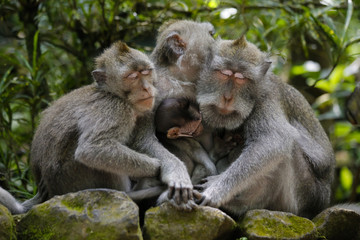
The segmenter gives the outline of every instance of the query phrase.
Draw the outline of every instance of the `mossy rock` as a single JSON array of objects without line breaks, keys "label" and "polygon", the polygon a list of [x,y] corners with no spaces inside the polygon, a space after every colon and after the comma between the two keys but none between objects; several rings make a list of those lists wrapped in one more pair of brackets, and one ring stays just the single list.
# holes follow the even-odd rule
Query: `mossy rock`
[{"label": "mossy rock", "polygon": [[208,240],[217,239],[227,239],[231,238],[235,230],[236,222],[223,212],[217,209],[209,207],[198,207],[191,212],[179,211],[174,208],[168,202],[158,207],[152,208],[147,211],[145,215],[144,232],[144,239],[149,240],[157,239],[166,240],[180,240],[184,239],[189,240],[195,240],[204,239]]},{"label": "mossy rock", "polygon": [[0,240],[15,240],[16,238],[16,230],[13,217],[12,216],[8,209],[5,206],[1,205],[0,206]]},{"label": "mossy rock", "polygon": [[[355,211],[350,209],[345,206],[341,207],[342,206],[334,206],[336,207],[329,208],[325,210],[318,215],[313,219],[319,233],[319,237],[324,237],[328,240],[339,240],[337,239],[345,240],[349,240],[360,239],[360,214]],[[360,209],[360,205],[358,208]]]},{"label": "mossy rock", "polygon": [[281,239],[288,240],[292,239],[296,240],[303,239],[309,240],[316,239],[317,234],[315,226],[313,222],[308,219],[300,217],[290,213],[274,211],[264,210],[252,210],[248,211],[239,223],[242,234],[252,240],[264,239],[269,240]]},{"label": "mossy rock", "polygon": [[104,239],[108,240],[115,239],[130,240],[142,239],[141,230],[139,224],[138,207],[125,193],[112,190],[85,190],[75,193],[71,193],[61,196],[57,196],[42,204],[33,207],[20,221],[17,226],[18,234],[18,239],[34,240],[43,239],[41,240],[52,239],[70,239],[74,240],[81,239]]}]

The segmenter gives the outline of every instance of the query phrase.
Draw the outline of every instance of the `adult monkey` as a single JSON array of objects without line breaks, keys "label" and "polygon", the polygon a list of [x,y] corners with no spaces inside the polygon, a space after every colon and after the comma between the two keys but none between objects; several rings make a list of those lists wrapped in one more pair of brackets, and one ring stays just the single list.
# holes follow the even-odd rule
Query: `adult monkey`
[{"label": "adult monkey", "polygon": [[[156,90],[153,85],[156,78],[153,65],[148,56],[137,50],[130,48],[124,43],[118,41],[96,58],[96,69],[92,73],[94,80],[94,84],[82,87],[67,94],[56,101],[48,108],[44,112],[33,139],[31,150],[31,165],[38,187],[38,192],[35,197],[20,204],[6,191],[0,187],[0,203],[6,206],[13,213],[24,213],[34,205],[42,202],[54,196],[86,189],[97,188],[110,188],[128,192],[131,188],[130,177],[154,177],[159,174],[161,165],[159,160],[133,150],[128,144],[136,127],[135,123],[137,118],[150,113],[154,106]],[[148,191],[128,193],[134,199],[139,198],[139,193],[146,194],[155,194]],[[160,195],[161,189],[156,189]]]},{"label": "adult monkey", "polygon": [[245,146],[241,151],[233,150],[234,160],[230,167],[219,175],[208,177],[202,185],[197,186],[202,192],[203,198],[199,204],[219,207],[238,216],[250,209],[261,208],[291,212],[295,214],[307,217],[313,216],[328,206],[330,202],[331,188],[334,172],[334,156],[331,144],[310,106],[301,94],[291,86],[280,81],[275,75],[268,71],[270,63],[266,61],[266,56],[243,37],[238,40],[232,41],[221,40],[218,44],[218,50],[209,68],[203,71],[197,85],[197,96],[204,123],[214,128],[222,128],[241,133],[245,140]]},{"label": "adult monkey", "polygon": [[[216,42],[213,38],[214,28],[210,23],[201,23],[185,20],[179,21],[170,21],[164,24],[160,28],[156,46],[151,56],[156,68],[158,79],[154,84],[158,91],[155,106],[158,106],[163,99],[170,97],[182,97],[195,98],[196,92],[195,84],[199,77],[199,73],[212,56],[212,45]],[[158,140],[155,136],[154,123],[153,118],[143,117],[138,120],[138,126],[136,140],[131,144],[135,149],[148,154],[161,160],[161,171],[160,175],[161,181],[167,184],[169,188],[167,198],[175,205],[182,209],[187,209],[191,208],[193,201],[193,187],[188,173],[184,163],[167,150]]]}]

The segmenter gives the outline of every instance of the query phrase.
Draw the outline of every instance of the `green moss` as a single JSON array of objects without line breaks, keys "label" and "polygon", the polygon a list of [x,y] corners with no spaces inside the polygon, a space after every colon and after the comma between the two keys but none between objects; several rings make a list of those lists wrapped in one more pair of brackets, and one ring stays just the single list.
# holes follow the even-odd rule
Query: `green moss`
[{"label": "green moss", "polygon": [[45,227],[43,226],[41,227],[32,225],[28,225],[27,227],[19,236],[20,239],[27,239],[32,240],[32,239],[36,240],[40,239],[45,240],[49,240],[54,238],[55,234],[49,226]]},{"label": "green moss", "polygon": [[259,236],[280,238],[295,238],[300,236],[305,235],[314,231],[314,227],[313,223],[309,220],[293,215],[285,215],[279,214],[267,215],[258,213],[254,213],[244,219],[240,225],[240,228],[249,232],[253,233]]},{"label": "green moss", "polygon": [[83,199],[75,198],[66,198],[61,200],[61,204],[62,204],[68,208],[68,209],[77,211],[78,212],[83,212],[84,210],[84,203]]},{"label": "green moss", "polygon": [[13,218],[11,214],[8,210],[8,209],[1,205],[0,206],[0,239],[8,239],[13,240],[11,239],[16,239],[16,234],[15,223]]}]

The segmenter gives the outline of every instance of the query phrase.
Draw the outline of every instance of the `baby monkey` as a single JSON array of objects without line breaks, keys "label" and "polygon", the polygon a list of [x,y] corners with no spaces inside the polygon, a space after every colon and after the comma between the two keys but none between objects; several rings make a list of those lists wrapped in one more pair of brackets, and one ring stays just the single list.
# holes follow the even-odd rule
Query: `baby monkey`
[{"label": "baby monkey", "polygon": [[[155,124],[158,138],[167,148],[181,159],[186,165],[193,183],[197,183],[203,178],[210,175],[216,175],[218,172],[216,165],[221,158],[227,163],[226,155],[238,144],[230,134],[215,134],[205,129],[203,125],[199,106],[196,101],[188,98],[167,98],[161,102],[156,111],[155,118]],[[222,161],[221,165],[225,164]]]},{"label": "baby monkey", "polygon": [[176,139],[180,137],[196,137],[200,135],[203,131],[203,126],[201,122],[201,116],[198,104],[193,100],[186,98],[168,98],[161,102],[161,103],[157,109],[155,117],[156,131],[161,134],[166,134],[167,139]]}]

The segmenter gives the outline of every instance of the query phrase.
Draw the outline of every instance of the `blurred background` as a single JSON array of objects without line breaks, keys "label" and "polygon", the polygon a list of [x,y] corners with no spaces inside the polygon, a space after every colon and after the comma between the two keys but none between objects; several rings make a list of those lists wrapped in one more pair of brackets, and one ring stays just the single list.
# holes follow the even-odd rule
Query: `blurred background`
[{"label": "blurred background", "polygon": [[[31,141],[42,111],[54,100],[74,89],[92,82],[90,73],[93,68],[93,58],[116,40],[122,40],[132,47],[150,53],[156,42],[157,29],[165,21],[171,19],[188,19],[211,22],[217,30],[215,37],[226,39],[236,39],[246,32],[247,39],[272,56],[274,72],[302,92],[310,103],[330,138],[335,151],[337,164],[334,188],[334,202],[360,202],[360,127],[356,125],[360,120],[360,86],[354,91],[360,80],[360,1],[316,0],[281,0],[277,1],[259,0],[243,0],[207,1],[193,0],[171,1],[162,0],[158,1],[127,0],[121,1],[99,0],[0,0],[0,186],[9,190],[19,199],[28,199],[36,193],[36,187],[29,166],[29,153]],[[352,125],[346,117],[347,111],[352,117]]]}]

